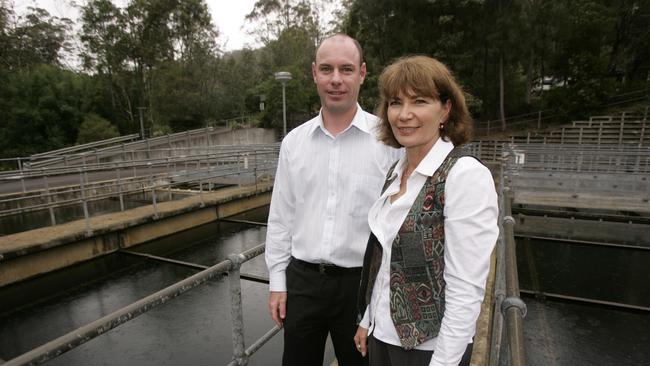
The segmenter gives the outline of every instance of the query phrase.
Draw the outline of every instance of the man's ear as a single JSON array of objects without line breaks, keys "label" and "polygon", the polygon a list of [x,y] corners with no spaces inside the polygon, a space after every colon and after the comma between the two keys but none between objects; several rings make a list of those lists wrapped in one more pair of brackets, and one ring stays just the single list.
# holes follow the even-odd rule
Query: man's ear
[{"label": "man's ear", "polygon": [[367,69],[366,64],[365,62],[361,64],[360,68],[360,72],[361,80],[360,84],[363,84],[364,81],[367,73]]},{"label": "man's ear", "polygon": [[313,61],[311,67],[312,71],[312,75],[314,82],[315,84],[316,82],[316,76],[317,72],[316,67],[316,63],[314,62]]}]

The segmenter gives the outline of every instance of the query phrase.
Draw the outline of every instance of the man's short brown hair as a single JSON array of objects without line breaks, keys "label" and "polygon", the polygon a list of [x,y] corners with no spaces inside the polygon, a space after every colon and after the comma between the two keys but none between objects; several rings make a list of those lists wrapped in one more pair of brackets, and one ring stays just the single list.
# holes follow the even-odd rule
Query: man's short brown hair
[{"label": "man's short brown hair", "polygon": [[362,65],[364,61],[363,56],[363,50],[359,42],[354,38],[342,33],[338,33],[327,37],[323,39],[316,49],[315,52],[314,57],[314,61],[316,61],[316,56],[322,44],[326,41],[332,38],[339,37],[346,38],[351,40],[355,46],[358,52],[359,56],[359,66],[361,66]]}]

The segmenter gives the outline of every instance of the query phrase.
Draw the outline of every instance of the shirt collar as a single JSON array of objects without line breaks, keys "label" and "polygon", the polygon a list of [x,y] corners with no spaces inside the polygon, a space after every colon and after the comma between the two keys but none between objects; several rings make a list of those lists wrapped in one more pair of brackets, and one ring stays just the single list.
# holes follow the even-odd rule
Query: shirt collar
[{"label": "shirt collar", "polygon": [[451,141],[446,141],[442,138],[438,138],[438,139],[434,145],[423,159],[415,170],[418,173],[429,177],[433,175],[443,162],[449,153],[453,150],[454,146]]},{"label": "shirt collar", "polygon": [[[454,147],[453,143],[449,141],[445,141],[441,138],[439,138],[423,159],[415,170],[419,174],[429,177],[433,175]],[[406,154],[403,154],[396,164],[391,174],[388,178],[391,183],[382,194],[380,198],[385,198],[390,195],[395,194],[399,189],[399,183],[405,167],[407,158]]]},{"label": "shirt collar", "polygon": [[[443,140],[442,138],[439,138],[414,171],[418,173],[427,176],[432,176],[442,163],[449,153],[453,150],[454,146],[452,142]],[[404,170],[407,157],[405,153],[398,161],[393,170],[391,175],[387,178],[390,180],[399,178]]]},{"label": "shirt collar", "polygon": [[[367,120],[364,112],[357,102],[357,109],[352,121],[350,125],[344,132],[348,130],[353,126],[365,133],[370,134],[371,132],[371,128]],[[317,123],[315,123],[311,126],[309,131],[309,135],[313,134],[316,129],[319,128],[325,133],[328,133],[325,128],[322,116],[322,107],[317,118]]]}]

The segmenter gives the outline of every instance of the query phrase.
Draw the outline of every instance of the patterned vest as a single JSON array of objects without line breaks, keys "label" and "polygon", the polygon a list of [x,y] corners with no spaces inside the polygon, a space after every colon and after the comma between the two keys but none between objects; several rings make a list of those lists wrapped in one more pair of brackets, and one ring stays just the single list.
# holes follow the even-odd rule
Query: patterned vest
[{"label": "patterned vest", "polygon": [[[438,335],[445,308],[444,251],[444,198],[446,177],[458,158],[469,155],[456,146],[449,154],[433,175],[428,178],[409,211],[392,245],[390,265],[390,313],[403,348],[408,350]],[[382,248],[376,237],[371,233],[365,255],[359,297],[359,311],[361,316],[370,302],[373,288],[381,262]],[[388,174],[383,190],[387,189],[392,182],[393,165]]]}]

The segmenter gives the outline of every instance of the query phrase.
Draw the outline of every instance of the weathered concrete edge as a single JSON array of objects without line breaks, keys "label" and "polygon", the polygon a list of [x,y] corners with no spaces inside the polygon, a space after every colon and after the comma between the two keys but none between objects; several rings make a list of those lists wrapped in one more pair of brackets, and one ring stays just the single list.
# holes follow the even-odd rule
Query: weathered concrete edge
[{"label": "weathered concrete edge", "polygon": [[[113,253],[123,248],[129,248],[161,237],[208,223],[241,212],[268,204],[271,196],[271,187],[254,188],[256,189],[232,189],[227,197],[222,190],[220,197],[209,199],[204,195],[204,206],[197,206],[191,202],[183,202],[177,201],[169,202],[171,206],[184,206],[173,210],[167,209],[166,213],[154,219],[153,211],[147,215],[145,221],[141,218],[132,219],[128,223],[112,224],[102,228],[101,233],[95,232],[89,236],[75,234],[62,236],[56,240],[56,245],[41,246],[25,254],[12,257],[0,262],[0,287],[12,284],[70,266]],[[122,213],[122,218],[132,215]]]},{"label": "weathered concrete edge", "polygon": [[490,271],[487,280],[484,298],[476,325],[476,330],[470,366],[481,366],[489,364],[492,332],[495,302],[496,270],[496,245],[490,257]]}]

